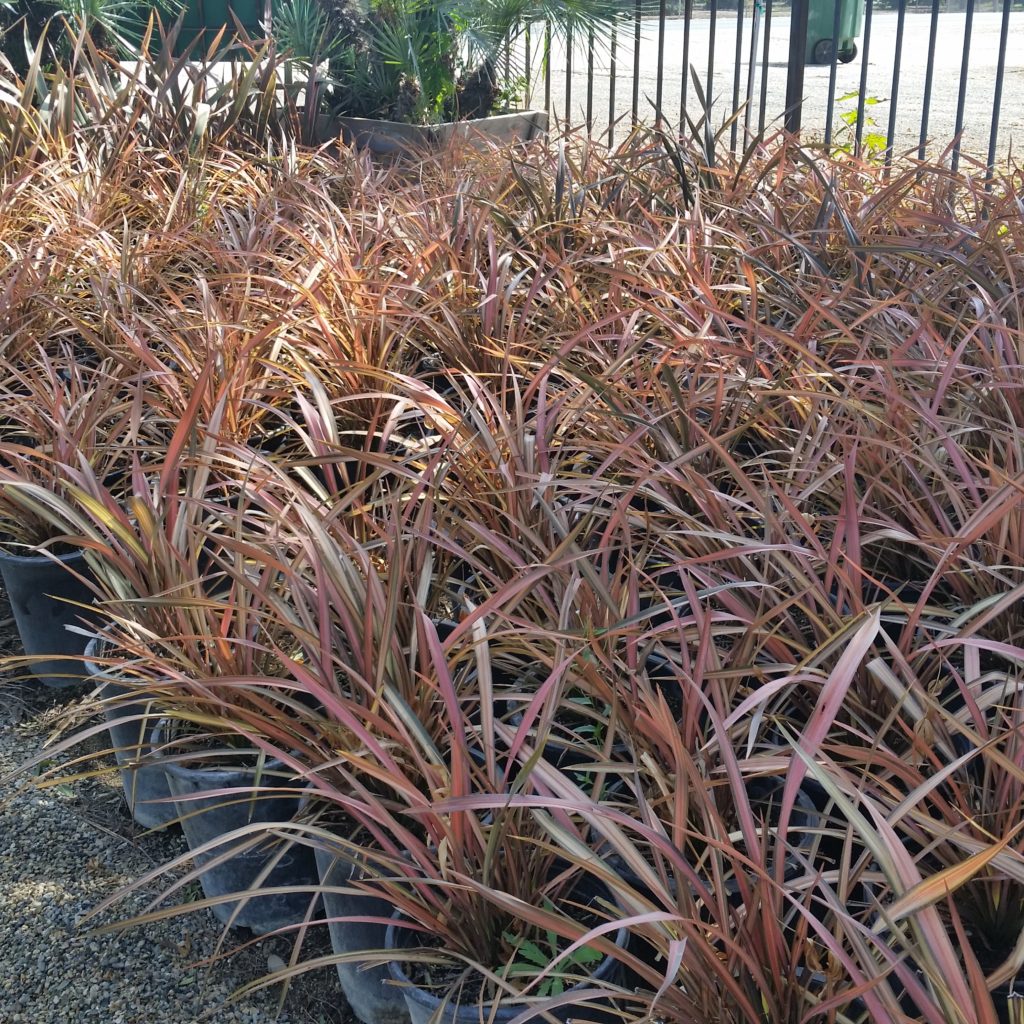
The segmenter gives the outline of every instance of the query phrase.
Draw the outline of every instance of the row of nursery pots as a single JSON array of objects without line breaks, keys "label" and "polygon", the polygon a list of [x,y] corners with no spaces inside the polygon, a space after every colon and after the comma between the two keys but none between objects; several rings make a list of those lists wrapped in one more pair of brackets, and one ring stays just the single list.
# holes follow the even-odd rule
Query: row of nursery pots
[{"label": "row of nursery pots", "polygon": [[[410,982],[400,958],[370,964],[357,958],[363,951],[399,951],[416,938],[387,900],[352,888],[364,875],[363,863],[349,842],[312,847],[297,841],[279,841],[274,847],[265,841],[267,827],[295,821],[303,799],[293,778],[281,762],[224,766],[213,752],[197,765],[195,755],[174,755],[173,722],[161,716],[159,701],[96,663],[100,645],[80,624],[88,621],[92,595],[84,555],[78,552],[61,556],[14,556],[0,552],[0,569],[25,652],[38,681],[53,688],[90,682],[97,684],[127,803],[134,819],[148,830],[181,825],[210,909],[223,924],[263,934],[310,922],[322,898],[341,987],[356,1016],[366,1024],[424,1024],[428,1021],[478,1022],[482,1008],[447,1002]],[[798,793],[791,820],[797,834],[811,836],[822,802],[806,783]],[[594,969],[590,981],[627,982],[616,959],[607,956]],[[572,772],[558,741],[546,743],[541,754],[553,767]],[[509,1021],[523,1013],[521,1002],[486,1010],[489,1020]],[[655,686],[665,677],[664,665],[649,664],[646,671]],[[610,865],[640,892],[643,885],[620,864]],[[569,1002],[552,1012],[557,1019],[566,1019],[574,1009]],[[615,1016],[591,1007],[593,1019]],[[513,725],[523,714],[509,704]],[[621,928],[616,943],[625,944],[628,932]],[[783,874],[791,873],[788,855]],[[644,959],[645,948],[633,951]]]},{"label": "row of nursery pots", "polygon": [[[258,845],[267,825],[287,826],[301,811],[304,798],[284,765],[277,760],[247,767],[195,767],[175,758],[171,721],[160,717],[158,699],[118,682],[116,676],[95,663],[98,641],[93,639],[86,653],[87,670],[98,686],[128,805],[136,821],[152,830],[181,824],[211,910],[222,923],[262,934],[313,920],[318,899],[323,901],[323,918],[327,921],[341,987],[356,1016],[366,1024],[425,1024],[429,1021],[479,1022],[481,1007],[451,1004],[409,981],[400,958],[372,964],[358,958],[364,951],[396,952],[415,941],[415,933],[403,927],[401,916],[386,899],[360,892],[353,886],[366,877],[365,860],[351,842],[340,840],[331,848],[321,840],[314,849],[297,841]],[[821,800],[812,798],[813,789],[798,791],[790,826],[809,840]],[[614,957],[604,957],[581,987],[593,987],[592,982],[629,983],[631,978]],[[572,901],[607,902],[611,894],[594,880],[584,879]],[[751,780],[750,796],[767,800],[782,794],[779,780]],[[522,1003],[488,1009],[486,1019],[509,1022],[523,1013]],[[612,855],[604,859],[638,892],[643,893],[643,883]],[[590,1005],[590,1019],[612,1021],[616,1013]],[[557,1020],[579,1015],[569,1003],[553,1011]],[[558,765],[564,752],[555,746],[545,751],[545,760]],[[644,961],[654,952],[641,942],[630,950]],[[628,931],[622,927],[615,938],[619,948],[628,944]],[[784,874],[799,869],[787,856]],[[252,797],[254,786],[264,791],[257,800]],[[267,795],[274,787],[282,789],[281,795]],[[254,892],[240,900],[229,897]]]},{"label": "row of nursery pots", "polygon": [[[311,847],[296,841],[265,842],[266,825],[288,825],[300,813],[304,799],[282,762],[272,760],[244,767],[197,763],[192,753],[188,763],[173,753],[173,721],[161,717],[157,698],[119,682],[116,674],[96,663],[99,639],[92,639],[85,650],[85,667],[98,687],[128,807],[137,823],[151,829],[181,826],[212,913],[224,924],[264,934],[326,918],[334,954],[342,958],[336,965],[341,988],[355,1015],[366,1024],[425,1024],[429,1021],[479,1021],[481,1007],[452,1004],[410,981],[399,957],[382,964],[358,960],[358,954],[373,951],[395,952],[415,943],[415,937],[388,901],[352,888],[365,874],[365,863],[348,843]],[[620,972],[617,959],[606,956],[591,973],[590,982],[614,981]],[[488,1009],[486,1019],[509,1021],[523,1013],[522,1003]],[[586,880],[573,900],[608,898],[598,884]],[[553,1011],[557,1019],[568,1019],[572,1006]],[[622,928],[615,939],[618,946],[626,945],[627,930]],[[314,914],[322,898],[324,916]],[[208,761],[215,761],[219,752],[211,751]]]},{"label": "row of nursery pots", "polygon": [[[128,808],[137,824],[153,830],[181,824],[211,910],[223,924],[264,934],[308,921],[320,888],[334,952],[340,955],[400,946],[403,930],[380,923],[391,916],[391,906],[382,898],[343,892],[360,873],[357,860],[294,842],[272,850],[258,842],[262,825],[292,821],[301,803],[279,762],[260,766],[259,786],[284,790],[280,796],[249,798],[256,779],[257,768],[197,767],[154,754],[165,743],[171,723],[160,718],[155,699],[124,683],[96,663],[99,641],[73,625],[86,621],[93,596],[84,553],[20,556],[0,550],[0,571],[29,667],[40,685],[57,689],[92,681],[98,686]],[[440,1001],[432,994],[410,987],[398,961],[367,968],[358,961],[342,961],[336,965],[342,988],[355,1014],[367,1024],[428,1020]],[[225,899],[231,895],[276,887],[292,891]],[[222,837],[251,826],[253,834],[225,842]],[[607,973],[614,965],[610,960],[598,969]],[[453,1006],[451,1020],[461,1019]]]}]

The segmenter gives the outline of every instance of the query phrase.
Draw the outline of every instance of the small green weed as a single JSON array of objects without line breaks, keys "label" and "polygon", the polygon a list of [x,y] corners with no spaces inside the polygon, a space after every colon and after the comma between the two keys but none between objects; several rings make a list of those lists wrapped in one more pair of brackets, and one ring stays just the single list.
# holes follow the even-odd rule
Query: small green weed
[{"label": "small green weed", "polygon": [[[843,125],[834,133],[833,146],[836,151],[853,153],[855,148],[857,120],[860,94],[858,90],[853,90],[836,99],[837,106],[844,104],[853,104],[847,109],[841,110],[838,116]],[[869,158],[884,153],[887,141],[885,133],[879,130],[879,125],[865,110],[864,123],[865,132],[862,136],[862,144],[865,156]],[[865,108],[877,105],[884,101],[879,97],[870,95],[864,98]]]}]

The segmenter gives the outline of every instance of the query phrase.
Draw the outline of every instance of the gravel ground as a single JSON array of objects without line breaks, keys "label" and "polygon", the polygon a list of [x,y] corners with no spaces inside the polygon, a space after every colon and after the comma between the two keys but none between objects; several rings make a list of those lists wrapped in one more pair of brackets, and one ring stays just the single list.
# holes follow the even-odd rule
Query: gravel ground
[{"label": "gravel ground", "polygon": [[[893,95],[898,100],[894,128],[896,151],[918,145],[925,89],[930,33],[930,14],[912,11],[906,14],[897,91],[894,95],[893,74],[898,26],[897,11],[874,11],[864,97],[872,102],[865,112],[876,124],[866,130],[886,135]],[[1001,35],[1001,14],[977,10],[972,21],[963,128],[963,152],[985,158],[992,124]],[[932,157],[937,156],[954,135],[965,29],[965,13],[949,11],[939,15],[929,119]],[[1019,156],[1024,129],[1024,12],[1014,11],[1010,17],[996,156],[1004,161],[1010,151]],[[719,125],[733,109],[737,17],[725,11],[718,18],[714,45],[713,122]],[[771,21],[765,115],[770,126],[778,127],[786,102],[790,21],[787,11],[777,10]],[[663,74],[663,110],[670,126],[679,124],[685,30],[683,18],[666,22]],[[632,107],[634,43],[632,22],[619,30],[615,84],[616,142],[628,134]],[[809,65],[805,70],[802,130],[807,141],[823,139],[828,108],[830,67]],[[638,86],[640,118],[650,123],[658,86],[658,20],[642,21]],[[839,98],[859,92],[864,52],[850,64],[838,64],[833,112],[839,143],[849,143],[852,132],[839,120],[842,113],[856,110],[856,100]],[[580,39],[574,54],[569,124],[585,125],[587,104],[587,61],[585,40]],[[711,50],[710,18],[693,18],[688,59],[706,89]],[[612,84],[606,56],[596,60],[592,97],[596,133],[606,132]],[[552,110],[565,119],[565,52],[556,41],[552,51]],[[741,30],[740,102],[745,98],[749,74],[750,2]],[[544,106],[543,51],[535,40],[532,104]],[[764,33],[761,27],[753,93],[752,122],[757,124],[760,101]],[[703,112],[692,83],[687,77],[688,113],[696,121]]]},{"label": "gravel ground", "polygon": [[[207,910],[106,935],[94,935],[78,920],[101,900],[186,849],[181,834],[146,835],[127,812],[116,774],[40,790],[20,779],[0,786],[0,1024],[250,1024],[354,1024],[331,969],[301,976],[290,989],[278,1014],[279,988],[266,989],[226,1006],[226,1000],[241,986],[264,975],[290,957],[291,941],[282,937],[255,940],[247,930],[232,930],[223,946],[233,954],[207,967],[199,963],[214,954],[224,930]],[[83,700],[83,690],[45,691],[0,673],[0,779],[34,755],[68,708]],[[0,594],[0,655],[20,653],[5,601]],[[122,920],[142,911],[149,899],[139,893],[106,915],[103,922]],[[330,951],[323,926],[306,938],[303,955],[314,956]]]}]

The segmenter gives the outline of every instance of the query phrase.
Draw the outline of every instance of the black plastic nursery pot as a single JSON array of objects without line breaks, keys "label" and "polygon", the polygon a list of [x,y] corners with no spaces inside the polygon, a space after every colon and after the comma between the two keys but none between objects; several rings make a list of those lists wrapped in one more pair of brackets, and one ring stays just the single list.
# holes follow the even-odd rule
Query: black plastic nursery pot
[{"label": "black plastic nursery pot", "polygon": [[97,686],[104,703],[104,713],[126,800],[133,819],[145,828],[156,829],[165,827],[177,819],[177,812],[172,801],[163,765],[152,760],[152,737],[157,718],[154,696],[119,682],[113,674],[96,663],[94,659],[98,656],[100,640],[92,639],[85,650],[87,672]]},{"label": "black plastic nursery pot", "polygon": [[[811,816],[813,833],[810,852],[804,847],[804,852],[814,868],[824,872],[837,870],[839,864],[864,865],[866,869],[858,871],[848,887],[838,894],[845,903],[846,910],[859,917],[868,915],[882,897],[882,883],[870,879],[879,877],[880,868],[841,811],[834,806],[832,799],[823,786],[814,779],[804,778],[800,788],[813,806]],[[821,914],[828,911],[817,901],[811,901],[809,911],[821,920]]]},{"label": "black plastic nursery pot", "polygon": [[[322,896],[334,954],[347,954],[384,949],[387,927],[383,921],[393,914],[393,906],[387,900],[366,894],[362,895],[323,891]],[[364,1024],[408,1024],[409,1014],[405,998],[400,989],[389,983],[390,974],[387,965],[365,967],[359,962],[341,962],[336,965],[341,988],[354,1014]],[[321,885],[343,888],[364,876],[364,866],[347,851],[332,851],[317,846],[315,854]],[[376,922],[354,919],[372,918],[383,919]]]},{"label": "black plastic nursery pot", "polygon": [[[396,910],[386,931],[385,948],[396,956],[387,964],[391,979],[403,994],[407,1005],[411,1024],[480,1024],[484,1021],[494,1024],[507,1024],[525,1011],[526,1004],[514,1001],[485,1004],[460,1004],[452,994],[437,995],[416,985],[405,971],[405,962],[401,957],[402,950],[420,945],[419,933],[405,926],[405,918]],[[544,1011],[543,1002],[539,1002],[537,1014],[526,1019],[539,1022],[547,1019],[588,1021],[605,1023],[622,1018],[611,1008],[610,1001],[588,1001],[575,1004],[567,1003]],[[565,990],[566,995],[578,990],[590,989],[602,983],[614,985],[622,973],[620,961],[612,956],[605,956],[586,980]],[[612,902],[607,890],[599,883],[587,878],[572,896],[581,902],[600,893],[608,903]],[[615,938],[616,946],[624,950],[628,939],[628,929],[620,927]]]},{"label": "black plastic nursery pot", "polygon": [[[971,938],[971,948],[978,960],[982,973],[987,977],[1014,955],[1014,947],[1018,938],[1017,930],[1018,922],[1013,919],[1013,928],[1007,931],[1004,945],[995,947],[967,921],[963,922]],[[1024,1018],[1024,971],[1008,981],[989,991],[998,1024],[1019,1024]],[[893,952],[900,957],[904,970],[913,973],[918,985],[935,999],[944,982],[941,977],[931,976],[922,968],[914,951],[899,941],[895,941]],[[923,1008],[911,993],[905,977],[893,972],[889,978],[889,985],[899,1001],[906,1020],[923,1018]],[[892,933],[878,915],[868,921],[869,925],[887,941],[894,939]],[[947,924],[947,933],[955,950],[959,947],[958,939],[952,927]]]},{"label": "black plastic nursery pot", "polygon": [[403,460],[416,456],[420,439],[405,433],[392,433],[385,439],[382,435],[353,432],[342,433],[331,451],[315,456],[309,452],[296,428],[286,425],[256,437],[252,443],[268,460],[286,461],[289,474],[296,482],[311,483],[331,494],[339,494],[375,475],[385,482],[390,474],[399,483]]},{"label": "black plastic nursery pot", "polygon": [[[220,922],[262,934],[302,922],[306,917],[318,883],[315,859],[309,847],[295,841],[282,849],[282,839],[253,845],[251,834],[220,843],[205,852],[198,852],[202,847],[234,831],[256,823],[272,825],[292,821],[301,803],[298,794],[266,795],[206,795],[233,788],[294,788],[295,784],[279,761],[267,761],[260,767],[194,767],[165,758],[163,766],[178,818],[197,867],[204,868],[199,878],[205,895],[209,900],[237,894],[242,898],[218,903],[211,908]],[[158,758],[168,735],[168,720],[159,722],[152,739]],[[251,889],[293,886],[301,891],[276,894],[248,894]],[[225,857],[235,847],[239,852]]]},{"label": "black plastic nursery pot", "polygon": [[[811,830],[820,827],[820,815],[813,801],[801,787],[796,794],[787,832],[787,843],[802,855],[808,855],[815,839]],[[785,785],[785,779],[780,777],[755,778],[748,779],[746,789],[750,800],[770,829],[776,829],[778,824],[778,807]],[[662,898],[651,890],[644,879],[619,855],[605,848],[602,855],[616,875],[642,898],[659,905]],[[643,938],[633,936],[630,946],[631,952],[642,962],[654,968],[663,969],[665,962],[663,952],[656,949]],[[784,856],[784,879],[793,879],[804,871],[796,854],[786,852]],[[740,887],[737,879],[729,878],[724,881],[724,890],[733,906],[741,906]],[[628,989],[644,987],[647,982],[631,969],[624,969],[623,985]],[[667,880],[669,892],[674,896],[677,890],[676,876],[670,875]],[[767,869],[772,872],[775,866],[772,862]]]},{"label": "black plastic nursery pot", "polygon": [[52,558],[45,555],[16,555],[0,550],[0,570],[25,654],[31,658],[31,670],[38,682],[53,689],[83,684],[87,674],[81,660],[89,638],[67,629],[68,625],[81,625],[84,616],[83,609],[70,602],[87,605],[92,602],[92,591],[75,573],[85,578],[90,576],[84,553],[77,551]]},{"label": "black plastic nursery pot", "polygon": [[[814,845],[815,838],[812,830],[821,827],[821,816],[814,801],[802,785],[796,792],[787,830],[787,842],[802,854],[806,855]],[[785,779],[781,777],[753,777],[747,781],[747,794],[758,817],[764,818],[769,828],[777,828],[782,797],[785,787]],[[802,873],[803,869],[797,857],[789,853],[784,853],[784,878],[790,879]],[[774,871],[774,864],[769,864],[769,869]]]},{"label": "black plastic nursery pot", "polygon": [[[571,712],[557,716],[553,727],[548,733],[540,754],[544,761],[563,772],[572,775],[586,774],[590,769],[589,761],[581,756],[581,744],[589,740],[587,734],[592,722],[583,716],[574,716]],[[517,730],[522,724],[524,713],[513,708],[523,707],[525,701],[506,701],[505,709],[509,726]],[[612,757],[617,760],[627,760],[630,751],[624,744],[615,744],[612,750]],[[531,736],[532,743],[537,737]],[[606,773],[611,777],[615,773]]]},{"label": "black plastic nursery pot", "polygon": [[[821,828],[821,816],[814,802],[802,786],[796,793],[787,829],[787,846],[806,856],[816,840],[812,830]],[[768,829],[773,830],[777,829],[779,818],[778,812],[785,784],[784,778],[771,777],[761,778],[755,777],[748,780],[746,787],[748,797],[757,817],[764,819]],[[611,861],[617,873],[629,884],[646,896],[651,896],[638,876],[617,856],[612,856]],[[783,875],[785,879],[791,879],[802,873],[803,869],[796,855],[787,851],[784,855]],[[738,893],[738,886],[727,882],[726,891]],[[768,870],[774,872],[774,863],[769,863]]]},{"label": "black plastic nursery pot", "polygon": [[[824,973],[801,966],[794,968],[793,982],[807,993],[807,998],[817,1004],[824,999],[829,992],[829,979]],[[866,1006],[860,997],[852,996],[847,1003],[842,1006],[843,1015],[846,1019],[857,1020],[866,1020],[868,1012]]]},{"label": "black plastic nursery pot", "polygon": [[[582,705],[578,713],[573,710],[571,696],[566,707],[556,712],[555,720],[545,739],[542,756],[548,763],[564,771],[572,773],[574,769],[588,771],[586,760],[580,762],[581,743],[590,742],[595,748],[601,745],[592,734],[601,716],[587,715]],[[653,652],[645,659],[643,671],[651,685],[665,693],[670,709],[678,718],[682,712],[682,697],[669,659]],[[530,701],[525,698],[509,698],[503,702],[503,710],[511,727],[518,729],[524,719],[524,712]],[[613,761],[632,762],[633,752],[629,743],[613,743],[609,752]],[[517,680],[506,670],[498,670],[493,674],[497,682],[507,689],[513,688]],[[610,772],[609,781],[614,780],[616,773]],[[588,700],[581,694],[581,701],[584,705]],[[529,670],[524,668],[524,675],[528,676]]]}]

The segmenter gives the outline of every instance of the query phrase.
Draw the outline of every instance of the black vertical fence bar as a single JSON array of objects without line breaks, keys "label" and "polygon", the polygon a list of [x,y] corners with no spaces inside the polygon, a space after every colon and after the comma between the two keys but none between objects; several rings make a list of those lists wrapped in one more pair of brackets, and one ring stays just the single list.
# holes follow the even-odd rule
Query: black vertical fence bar
[{"label": "black vertical fence bar", "polygon": [[690,51],[692,11],[692,0],[685,0],[684,11],[683,50],[681,70],[680,111],[680,122],[679,127],[680,135],[684,135],[686,131],[686,115],[688,88],[690,73],[689,55]]},{"label": "black vertical fence bar", "polygon": [[887,171],[891,167],[893,155],[898,107],[900,73],[906,10],[906,0],[899,0],[892,83],[891,88],[889,117],[886,138],[885,165]]},{"label": "black vertical fence bar", "polygon": [[570,25],[565,34],[565,60],[566,64],[565,79],[565,124],[568,129],[572,126],[571,101],[572,97],[573,52],[574,44],[574,34]]},{"label": "black vertical fence bar", "polygon": [[932,0],[928,51],[922,107],[921,124],[919,140],[918,159],[923,161],[926,155],[930,110],[935,68],[935,52],[936,48],[940,0]]},{"label": "black vertical fence bar", "polygon": [[758,32],[760,25],[760,0],[753,0],[751,15],[750,43],[749,47],[744,117],[744,146],[749,141],[753,107],[754,80],[756,72],[757,56]]},{"label": "black vertical fence bar", "polygon": [[711,120],[711,113],[713,101],[713,81],[715,61],[716,28],[718,8],[718,0],[710,0],[709,50],[707,76],[705,87],[705,98],[707,106],[705,116],[710,126]]},{"label": "black vertical fence bar", "polygon": [[736,37],[734,77],[732,99],[732,108],[729,114],[733,119],[730,134],[730,152],[735,154],[737,146],[739,121],[738,112],[739,108],[741,69],[743,49],[744,0],[737,0]]},{"label": "black vertical fence bar", "polygon": [[657,72],[656,79],[655,122],[660,128],[663,118],[664,80],[664,66],[666,31],[667,0],[660,0],[658,16]]},{"label": "black vertical fence bar", "polygon": [[958,169],[961,147],[960,136],[962,132],[965,106],[971,40],[975,0],[967,0],[962,59],[954,133],[954,145],[951,162],[951,167],[954,174]]},{"label": "black vertical fence bar", "polygon": [[610,149],[613,145],[616,116],[616,83],[618,28],[615,24],[612,29],[609,47],[609,95],[608,118],[608,145]]},{"label": "black vertical fence bar", "polygon": [[794,135],[799,134],[801,126],[809,6],[808,0],[792,0],[788,66],[784,122],[786,131]]},{"label": "black vertical fence bar", "polygon": [[595,40],[594,31],[592,27],[588,33],[587,89],[586,108],[586,120],[588,137],[592,134],[594,121],[594,92],[595,70],[594,60]]},{"label": "black vertical fence bar", "polygon": [[525,105],[528,110],[531,106],[533,73],[532,64],[531,39],[531,30],[528,22],[524,31],[524,45],[525,51],[524,58],[524,62],[526,78],[526,86]]},{"label": "black vertical fence bar", "polygon": [[633,79],[632,88],[632,125],[636,126],[639,119],[640,59],[641,33],[642,0],[635,0],[634,17]]},{"label": "black vertical fence bar", "polygon": [[551,64],[551,52],[552,34],[550,22],[546,22],[544,36],[544,77],[545,99],[545,110],[550,113],[551,109],[551,95],[552,87]]},{"label": "black vertical fence bar", "polygon": [[827,148],[831,145],[832,140],[834,117],[834,110],[840,30],[840,18],[842,10],[842,4],[851,0],[833,0],[833,18],[831,38],[832,39],[828,93],[824,142]]},{"label": "black vertical fence bar", "polygon": [[861,75],[860,74],[855,136],[855,154],[860,157],[862,150],[862,144],[865,121],[865,106],[867,95],[867,80],[869,61],[873,12],[873,0],[866,0],[864,23]]},{"label": "black vertical fence bar", "polygon": [[1005,70],[1011,0],[1003,0],[1001,27],[992,117],[988,152],[986,189],[991,190],[996,158],[996,151],[998,140],[998,132]]},{"label": "black vertical fence bar", "polygon": [[758,132],[759,136],[764,134],[766,121],[769,59],[770,55],[771,25],[773,6],[773,0],[766,0],[763,31],[764,35],[761,88],[759,105]]}]

